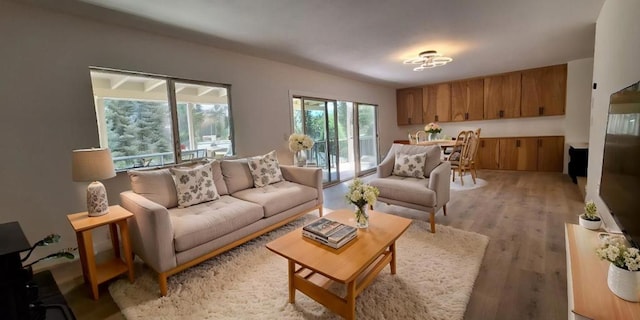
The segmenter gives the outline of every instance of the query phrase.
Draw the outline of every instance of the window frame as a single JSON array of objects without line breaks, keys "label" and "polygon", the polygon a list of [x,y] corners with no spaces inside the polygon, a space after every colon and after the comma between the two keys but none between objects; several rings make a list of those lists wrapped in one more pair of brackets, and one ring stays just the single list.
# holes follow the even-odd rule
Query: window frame
[{"label": "window frame", "polygon": [[[122,172],[134,169],[147,168],[158,168],[169,167],[193,161],[207,158],[207,156],[184,160],[182,158],[182,154],[179,128],[178,107],[176,89],[176,82],[194,85],[198,85],[224,88],[227,93],[227,98],[229,129],[229,139],[231,142],[231,156],[235,155],[235,130],[233,118],[232,97],[231,84],[228,84],[174,77],[170,76],[142,72],[122,70],[102,67],[90,66],[88,71],[103,72],[124,75],[154,78],[166,82],[167,96],[167,102],[169,109],[172,139],[173,143],[172,148],[174,155],[175,162],[170,164],[153,165],[141,167],[132,167],[120,169],[116,169],[117,172]],[[108,147],[106,120],[104,103],[99,103],[98,99],[102,100],[115,97],[98,97],[95,93],[92,82],[92,92],[94,99],[94,105],[100,146],[104,148]]]}]

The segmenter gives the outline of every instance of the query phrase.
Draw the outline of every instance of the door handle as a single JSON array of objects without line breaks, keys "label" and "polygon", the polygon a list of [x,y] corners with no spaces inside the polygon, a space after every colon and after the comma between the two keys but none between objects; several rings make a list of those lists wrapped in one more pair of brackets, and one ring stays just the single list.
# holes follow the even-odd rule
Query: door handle
[{"label": "door handle", "polygon": [[483,140],[481,140],[480,144],[483,149],[485,146],[485,141]]},{"label": "door handle", "polygon": [[542,140],[540,139],[538,139],[538,147],[542,147]]},{"label": "door handle", "polygon": [[464,116],[465,120],[467,120],[469,119],[469,113],[467,113],[469,112],[465,113],[465,118]]},{"label": "door handle", "polygon": [[504,117],[504,112],[505,111],[501,110],[499,112],[499,117],[502,118]]},{"label": "door handle", "polygon": [[542,107],[539,107],[539,115],[544,115],[544,106],[540,106]]},{"label": "door handle", "polygon": [[521,143],[519,139],[517,140],[516,141],[516,147],[520,147],[521,145]]},{"label": "door handle", "polygon": [[435,121],[438,122],[439,120],[439,119],[438,115],[435,115]]}]

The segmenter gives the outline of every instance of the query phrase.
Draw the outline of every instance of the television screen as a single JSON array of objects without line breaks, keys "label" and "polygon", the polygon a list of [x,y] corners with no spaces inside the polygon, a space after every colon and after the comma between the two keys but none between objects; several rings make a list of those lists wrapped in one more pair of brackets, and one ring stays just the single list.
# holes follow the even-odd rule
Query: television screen
[{"label": "television screen", "polygon": [[640,81],[611,95],[607,126],[606,131],[600,189],[600,196],[610,211],[623,233],[633,246],[640,248]]}]

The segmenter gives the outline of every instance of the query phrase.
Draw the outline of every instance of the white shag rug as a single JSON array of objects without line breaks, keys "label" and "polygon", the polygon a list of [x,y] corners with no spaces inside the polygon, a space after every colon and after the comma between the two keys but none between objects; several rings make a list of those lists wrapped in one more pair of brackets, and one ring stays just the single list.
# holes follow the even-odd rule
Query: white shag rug
[{"label": "white shag rug", "polygon": [[451,182],[450,187],[451,190],[460,191],[471,190],[481,188],[487,185],[487,181],[476,177],[476,181],[475,185],[470,173],[465,173],[462,178],[464,181],[464,186],[461,182],[460,176],[456,174],[455,181]]},{"label": "white shag rug", "polygon": [[[341,319],[328,309],[297,291],[295,304],[288,303],[288,280],[286,259],[271,252],[264,245],[270,241],[317,218],[311,214],[251,241],[241,246],[168,278],[169,296],[160,297],[156,274],[141,263],[136,262],[136,280],[132,285],[127,279],[121,279],[108,286],[111,295],[127,319]],[[382,270],[373,283],[358,296],[356,302],[356,311],[358,319],[462,319],[489,240],[487,236],[438,225],[436,234],[430,234],[428,222],[414,220],[411,226],[397,241],[397,274],[391,276],[389,266]]]}]

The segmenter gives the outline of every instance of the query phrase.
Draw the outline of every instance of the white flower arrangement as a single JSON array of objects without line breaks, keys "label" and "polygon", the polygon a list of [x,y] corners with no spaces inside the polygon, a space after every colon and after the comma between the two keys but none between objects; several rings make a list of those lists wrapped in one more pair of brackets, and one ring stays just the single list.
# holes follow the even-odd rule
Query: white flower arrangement
[{"label": "white flower arrangement", "polygon": [[429,133],[440,133],[442,130],[442,128],[436,123],[431,122],[425,126],[424,130]]},{"label": "white flower arrangement", "polygon": [[294,133],[289,136],[288,143],[289,141],[289,147],[290,151],[295,152],[293,153],[303,150],[308,150],[312,148],[314,144],[314,142],[312,138],[304,134]]},{"label": "white flower arrangement", "polygon": [[353,183],[349,185],[349,190],[345,196],[347,201],[355,205],[359,208],[361,208],[367,204],[372,205],[376,202],[379,192],[378,188],[364,183],[359,179],[355,178]]},{"label": "white flower arrangement", "polygon": [[600,259],[609,261],[617,267],[631,271],[636,271],[640,270],[640,253],[639,249],[631,247],[632,248],[627,247],[623,237],[617,236],[608,236],[596,250],[596,254]]},{"label": "white flower arrangement", "polygon": [[598,216],[597,207],[594,201],[590,200],[585,203],[583,218],[590,221],[600,221],[600,217]]}]

